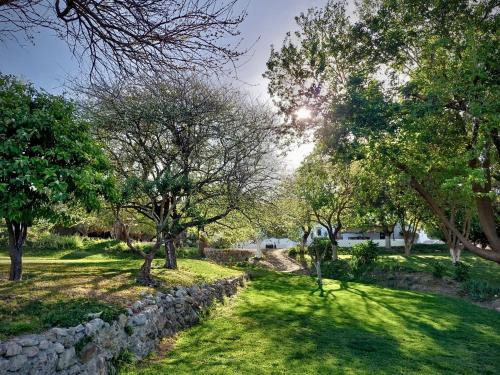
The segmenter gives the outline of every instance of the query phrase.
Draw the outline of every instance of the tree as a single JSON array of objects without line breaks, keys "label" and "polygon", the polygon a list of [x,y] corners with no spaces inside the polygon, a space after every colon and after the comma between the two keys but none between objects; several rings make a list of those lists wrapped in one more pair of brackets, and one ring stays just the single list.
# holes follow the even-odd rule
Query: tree
[{"label": "tree", "polygon": [[88,125],[76,117],[75,105],[61,96],[54,96],[35,89],[32,85],[24,83],[11,76],[1,75],[0,81],[0,216],[6,220],[9,237],[9,253],[11,261],[9,280],[22,280],[22,252],[28,229],[37,219],[48,219],[54,221],[61,217],[62,213],[58,208],[64,203],[78,201],[88,209],[97,208],[99,204],[99,196],[110,191],[112,183],[107,162],[100,148],[92,138]]},{"label": "tree", "polygon": [[326,229],[331,243],[331,254],[327,254],[326,259],[338,260],[336,238],[346,218],[347,214],[353,205],[354,192],[356,188],[355,166],[346,163],[329,161],[324,157],[319,154],[314,154],[306,158],[298,170],[297,183],[299,187],[299,193],[301,197],[309,206],[317,222]]},{"label": "tree", "polygon": [[[343,18],[339,25],[348,25],[340,28],[333,26],[335,39],[349,43],[322,43],[330,40],[323,30],[334,18],[326,16],[329,9],[337,9],[337,15],[345,14],[344,4],[331,1],[323,11],[310,11],[299,25],[298,41],[286,43],[281,53],[277,55],[272,51],[266,75],[271,79],[270,93],[276,96],[284,114],[290,113],[294,103],[310,98],[310,91],[301,88],[311,83],[323,89],[321,98],[327,98],[329,105],[322,105],[322,121],[313,121],[321,125],[318,134],[322,142],[334,153],[350,159],[377,158],[407,176],[411,187],[417,192],[440,222],[470,251],[483,258],[500,262],[500,235],[498,231],[498,169],[500,154],[496,99],[498,92],[497,68],[493,62],[497,60],[496,26],[498,17],[495,3],[487,1],[471,2],[465,0],[416,2],[408,0],[365,1],[358,7],[359,19],[356,23]],[[462,234],[461,228],[452,223],[445,207],[440,206],[439,197],[446,186],[450,184],[461,188],[464,194],[473,193],[476,211],[484,234],[488,241],[488,248],[477,246]],[[346,68],[338,64],[338,56],[350,56],[356,52],[357,59],[352,59]],[[322,57],[323,65],[316,58],[300,59],[300,54],[310,57],[311,52]],[[339,76],[344,77],[341,87],[332,86],[332,80]],[[305,41],[320,40],[313,48],[303,45]],[[313,75],[319,65],[324,75]]]},{"label": "tree", "polygon": [[276,200],[277,212],[282,223],[287,237],[300,243],[300,259],[305,260],[305,250],[308,239],[314,226],[315,220],[313,212],[307,202],[301,195],[301,188],[299,185],[299,179],[297,175],[292,175],[285,179],[279,188],[278,194]]},{"label": "tree", "polygon": [[9,37],[15,38],[20,31],[31,39],[37,28],[46,28],[54,31],[58,37],[66,42],[77,57],[88,57],[91,75],[107,75],[107,73],[134,75],[138,72],[164,73],[170,71],[184,71],[196,68],[215,70],[222,68],[227,62],[234,62],[242,53],[238,48],[239,41],[235,40],[238,35],[238,27],[246,15],[236,11],[237,0],[195,0],[181,1],[169,0],[131,1],[69,0],[0,0],[0,40]]},{"label": "tree", "polygon": [[[94,125],[97,136],[103,141],[119,177],[124,193],[120,203],[121,209],[136,211],[153,222],[157,232],[154,252],[164,243],[166,247],[165,268],[177,268],[174,242],[177,236],[188,228],[198,228],[219,221],[241,205],[245,200],[258,194],[268,180],[269,165],[265,157],[271,153],[275,129],[273,117],[264,107],[252,104],[243,95],[226,87],[217,88],[194,78],[181,78],[177,80],[159,81],[144,81],[123,86],[99,87],[93,90],[96,99],[87,104],[89,116]],[[147,283],[151,279],[146,271],[143,276]]]}]

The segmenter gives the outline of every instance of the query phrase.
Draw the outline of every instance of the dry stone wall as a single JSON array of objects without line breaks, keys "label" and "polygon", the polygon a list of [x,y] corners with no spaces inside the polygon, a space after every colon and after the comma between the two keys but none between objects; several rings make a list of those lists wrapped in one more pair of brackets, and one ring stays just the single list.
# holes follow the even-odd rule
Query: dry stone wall
[{"label": "dry stone wall", "polygon": [[109,324],[99,318],[95,318],[84,324],[69,328],[53,328],[41,334],[24,335],[0,343],[0,375],[12,375],[16,374],[43,375],[53,374],[62,375],[84,374],[89,375],[106,375],[114,372],[113,363],[126,351],[133,354],[137,359],[143,358],[156,348],[161,338],[174,335],[178,331],[196,324],[199,320],[200,313],[207,311],[217,301],[223,301],[224,297],[234,295],[239,287],[244,287],[247,276],[244,275],[229,279],[222,279],[210,284],[197,285],[190,287],[177,287],[166,293],[159,292],[155,295],[146,295],[127,309],[127,314],[121,314],[118,319]]},{"label": "dry stone wall", "polygon": [[250,250],[246,249],[221,249],[206,248],[204,251],[206,257],[211,260],[219,264],[230,265],[249,261],[249,259],[255,256],[255,251]]}]

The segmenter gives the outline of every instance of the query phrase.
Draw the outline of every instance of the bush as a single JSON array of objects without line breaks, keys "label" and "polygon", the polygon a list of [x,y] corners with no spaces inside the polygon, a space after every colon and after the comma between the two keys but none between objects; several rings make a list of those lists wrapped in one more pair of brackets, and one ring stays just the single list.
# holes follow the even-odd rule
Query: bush
[{"label": "bush", "polygon": [[323,277],[328,278],[340,280],[351,280],[351,269],[348,261],[341,259],[333,261],[327,261],[322,263],[321,268]]},{"label": "bush", "polygon": [[453,278],[457,281],[464,281],[468,279],[469,277],[469,272],[470,266],[462,262],[457,262],[454,267],[454,271]]},{"label": "bush", "polygon": [[446,268],[443,264],[439,262],[435,262],[432,266],[432,273],[434,277],[440,279],[444,276],[446,272]]},{"label": "bush", "polygon": [[75,235],[71,236],[64,236],[46,233],[33,240],[26,241],[31,248],[36,249],[50,249],[54,250],[71,249],[78,249],[84,247],[84,239],[80,236]]},{"label": "bush", "polygon": [[331,243],[329,239],[327,239],[316,237],[308,247],[308,251],[310,255],[314,260],[316,256],[316,252],[318,252],[322,260],[330,251],[331,247]]},{"label": "bush", "polygon": [[177,249],[177,255],[179,258],[192,259],[198,259],[200,258],[199,249],[195,247],[181,247]]},{"label": "bush", "polygon": [[351,269],[355,277],[358,277],[370,270],[375,264],[376,260],[378,256],[378,248],[377,244],[372,241],[368,241],[361,243],[354,246],[351,251],[352,255],[350,262]]},{"label": "bush", "polygon": [[486,281],[482,280],[468,280],[463,282],[461,286],[461,293],[465,295],[469,295],[474,301],[485,301],[490,300],[500,295],[500,288],[496,288],[490,285]]},{"label": "bush", "polygon": [[299,250],[298,250],[297,246],[293,246],[295,247],[291,247],[288,251],[288,256],[290,256],[290,257],[295,259],[298,255],[299,254]]}]

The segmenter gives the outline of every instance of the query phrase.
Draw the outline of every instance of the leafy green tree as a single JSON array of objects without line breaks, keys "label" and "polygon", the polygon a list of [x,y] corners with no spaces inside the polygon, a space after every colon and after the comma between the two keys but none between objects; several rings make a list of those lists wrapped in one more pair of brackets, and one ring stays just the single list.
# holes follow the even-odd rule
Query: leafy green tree
[{"label": "leafy green tree", "polygon": [[312,210],[310,206],[301,194],[301,188],[298,184],[299,180],[297,173],[285,179],[279,187],[278,193],[276,199],[277,212],[282,223],[287,237],[300,243],[300,256],[303,261],[304,258],[307,241],[315,224],[315,218]]},{"label": "leafy green tree", "polygon": [[37,219],[57,220],[61,218],[62,212],[58,208],[64,203],[78,201],[88,209],[97,208],[99,204],[99,197],[111,188],[112,183],[107,162],[99,146],[91,137],[89,125],[76,117],[75,105],[61,96],[54,96],[35,89],[32,85],[24,83],[14,77],[1,75],[0,83],[0,216],[5,219],[9,235],[9,251],[11,262],[9,280],[18,280],[22,279],[22,252],[28,229]]},{"label": "leafy green tree", "polygon": [[337,235],[350,215],[350,212],[354,206],[354,193],[357,186],[356,169],[355,164],[352,164],[329,160],[317,153],[307,157],[297,171],[297,184],[299,188],[299,194],[302,200],[307,203],[313,214],[316,221],[326,229],[331,243],[331,253],[326,256],[326,260],[330,259],[334,260],[338,260],[336,241]]},{"label": "leafy green tree", "polygon": [[[339,16],[345,13],[345,4],[331,1],[323,10],[313,10],[304,15],[295,41],[287,37],[281,54],[272,51],[266,75],[271,79],[270,92],[278,103],[284,103],[280,108],[284,114],[293,113],[292,104],[310,99],[311,91],[303,88],[310,84],[320,88],[313,97],[328,101],[322,108],[319,134],[324,144],[337,154],[350,159],[377,158],[407,176],[411,187],[419,194],[433,213],[464,247],[482,258],[500,262],[500,236],[498,232],[498,170],[500,151],[497,98],[498,94],[498,44],[496,34],[498,18],[495,2],[485,1],[471,2],[464,0],[415,2],[410,0],[382,0],[377,2],[365,1],[358,6],[358,19],[355,23],[342,17],[341,23],[326,15],[333,8]],[[478,246],[464,236],[460,227],[452,222],[449,209],[443,206],[442,197],[451,186],[459,187],[463,194],[473,196],[476,214],[488,243],[488,248]],[[344,27],[332,28],[332,37],[349,43],[322,43],[331,39],[321,27],[331,22]],[[312,49],[304,46],[304,41],[318,41],[313,49],[325,64],[319,64],[307,52]],[[346,67],[338,64],[340,56],[350,56],[355,52],[357,58],[346,61]],[[342,86],[331,85],[336,76],[343,76]],[[313,75],[318,66],[332,74]],[[306,59],[297,58],[304,52]],[[296,56],[299,66],[294,63]]]},{"label": "leafy green tree", "polygon": [[177,269],[176,254],[174,242],[179,234],[190,228],[200,228],[221,220],[248,200],[252,201],[268,182],[269,162],[275,131],[273,117],[266,109],[251,103],[241,94],[230,89],[214,87],[193,78],[180,78],[163,81],[144,81],[108,87],[96,87],[93,91],[94,99],[88,103],[88,113],[98,136],[103,142],[116,170],[123,193],[117,209],[136,211],[152,222],[156,230],[156,240],[153,250],[148,254],[142,253],[128,240],[129,247],[143,256],[142,281],[151,284],[150,269],[155,252],[165,243],[166,249],[165,268]]}]

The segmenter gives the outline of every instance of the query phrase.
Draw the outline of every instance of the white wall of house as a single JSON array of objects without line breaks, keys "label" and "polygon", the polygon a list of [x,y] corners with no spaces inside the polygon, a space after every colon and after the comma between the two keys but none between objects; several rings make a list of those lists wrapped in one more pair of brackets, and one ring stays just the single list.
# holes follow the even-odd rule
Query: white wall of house
[{"label": "white wall of house", "polygon": [[[369,231],[369,232],[346,231],[340,233],[341,239],[337,240],[339,247],[351,247],[367,240],[371,240],[376,243],[381,247],[385,247],[385,240],[380,232]],[[267,238],[262,240],[261,245],[261,249],[265,249],[268,244],[278,249],[283,249],[292,247],[298,244],[298,243],[287,238]],[[308,239],[307,244],[309,244],[317,237],[328,238],[327,230],[322,225],[316,225],[312,231]],[[391,237],[391,246],[404,246],[404,240],[401,234],[401,226],[397,224]],[[444,242],[429,238],[425,232],[421,230],[417,234],[417,238],[415,243],[432,244]],[[255,241],[246,241],[235,244],[235,248],[256,249],[256,245]]]}]

